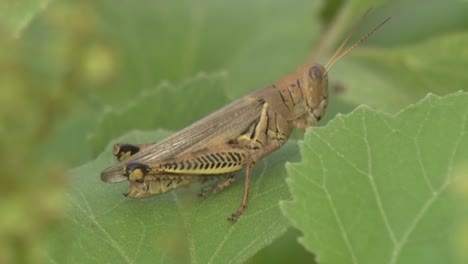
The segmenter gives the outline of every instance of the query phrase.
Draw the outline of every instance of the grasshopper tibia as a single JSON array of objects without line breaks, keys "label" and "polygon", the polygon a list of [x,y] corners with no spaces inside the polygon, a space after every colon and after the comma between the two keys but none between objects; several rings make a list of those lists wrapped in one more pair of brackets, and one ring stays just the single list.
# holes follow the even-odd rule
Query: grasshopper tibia
[{"label": "grasshopper tibia", "polygon": [[131,163],[126,166],[126,173],[128,177],[129,180],[133,182],[143,182],[144,180],[144,176],[148,174],[151,170],[152,169],[148,166],[144,164],[138,163]]},{"label": "grasshopper tibia", "polygon": [[152,144],[134,144],[122,143],[118,143],[113,146],[113,155],[120,161],[121,161],[133,155]]}]

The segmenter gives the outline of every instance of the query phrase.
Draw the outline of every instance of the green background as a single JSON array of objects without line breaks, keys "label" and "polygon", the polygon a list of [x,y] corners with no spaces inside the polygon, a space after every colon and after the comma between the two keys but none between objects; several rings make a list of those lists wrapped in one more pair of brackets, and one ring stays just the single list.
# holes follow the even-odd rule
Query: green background
[{"label": "green background", "polygon": [[[286,261],[309,263],[315,258],[312,252],[321,257],[340,248],[331,241],[296,240],[319,227],[301,225],[301,217],[309,212],[292,214],[280,200],[305,199],[294,187],[294,171],[295,165],[284,167],[285,162],[299,162],[308,158],[303,146],[320,147],[319,140],[309,133],[299,145],[294,140],[258,166],[254,183],[257,191],[245,217],[232,227],[225,219],[238,205],[242,186],[242,178],[231,188],[202,202],[194,199],[198,186],[145,201],[128,201],[119,196],[126,186],[102,184],[98,178],[99,172],[112,162],[109,145],[117,140],[156,141],[249,92],[267,86],[304,63],[312,60],[326,63],[347,32],[369,7],[375,8],[350,40],[354,42],[389,15],[393,19],[365,42],[336,64],[330,73],[330,104],[325,120],[320,123],[332,144],[347,144],[351,139],[345,130],[326,126],[338,113],[347,114],[363,103],[379,113],[396,113],[422,99],[429,93],[445,95],[468,88],[468,2],[463,0],[437,1],[326,1],[298,0],[293,2],[276,0],[240,1],[201,0],[167,1],[146,0],[136,1],[19,1],[5,0],[0,5],[0,170],[0,263],[49,262],[100,262],[111,259],[123,263],[156,261],[171,262],[237,262],[266,263]],[[450,111],[434,118],[434,127],[425,127],[430,135],[446,134],[461,121],[454,118],[449,123],[437,122],[455,114]],[[457,210],[467,193],[460,183],[461,198],[446,198],[451,202],[441,205],[456,222],[466,216],[466,209]],[[451,100],[464,100],[461,94],[435,103],[429,100],[415,106],[438,112]],[[445,155],[430,143],[435,139],[426,136],[420,145],[437,160]],[[446,253],[453,262],[457,262],[457,252],[463,252],[468,243],[462,239]],[[384,147],[396,156],[413,157],[416,153],[403,151],[395,144]],[[345,257],[335,263],[365,263],[367,259]],[[409,123],[421,120],[422,116],[391,116]],[[410,179],[403,189],[416,192],[419,185]],[[427,172],[442,170],[448,166],[432,168],[430,163],[420,162]],[[355,146],[348,155],[357,157],[364,146]],[[90,212],[94,212],[99,219],[94,222]],[[387,173],[394,170],[393,166],[384,167]],[[344,226],[351,225],[355,219],[348,219]],[[458,138],[453,136],[447,139],[450,144]],[[437,225],[424,231],[429,235]],[[463,113],[462,102],[460,108],[452,111]],[[200,203],[204,206],[201,212],[196,210]],[[361,114],[358,109],[349,119]],[[327,221],[327,217],[317,217],[319,221]],[[369,126],[378,122],[370,119]],[[295,139],[303,139],[298,132]],[[318,246],[323,241],[325,250]],[[113,240],[106,239],[106,232]]]}]

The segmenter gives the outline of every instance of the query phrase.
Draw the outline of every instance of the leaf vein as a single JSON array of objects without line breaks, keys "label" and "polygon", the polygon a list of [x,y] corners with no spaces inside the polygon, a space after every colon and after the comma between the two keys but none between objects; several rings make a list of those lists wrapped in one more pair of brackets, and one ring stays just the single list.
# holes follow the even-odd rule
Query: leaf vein
[{"label": "leaf vein", "polygon": [[372,153],[369,141],[368,140],[368,129],[366,123],[366,111],[363,111],[361,121],[362,126],[364,135],[363,138],[366,147],[368,164],[368,171],[367,176],[370,183],[373,194],[376,200],[377,205],[385,226],[392,242],[395,246],[397,240],[396,238],[388,217],[385,211],[382,200],[379,193],[375,180],[374,180],[372,160]]}]

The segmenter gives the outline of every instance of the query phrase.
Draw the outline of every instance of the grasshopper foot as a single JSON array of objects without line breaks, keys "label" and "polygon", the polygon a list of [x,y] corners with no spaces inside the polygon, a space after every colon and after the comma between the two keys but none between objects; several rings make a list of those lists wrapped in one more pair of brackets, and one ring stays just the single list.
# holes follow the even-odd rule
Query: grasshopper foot
[{"label": "grasshopper foot", "polygon": [[236,222],[237,220],[243,213],[245,211],[246,205],[240,205],[242,206],[227,219],[231,221],[233,222]]}]

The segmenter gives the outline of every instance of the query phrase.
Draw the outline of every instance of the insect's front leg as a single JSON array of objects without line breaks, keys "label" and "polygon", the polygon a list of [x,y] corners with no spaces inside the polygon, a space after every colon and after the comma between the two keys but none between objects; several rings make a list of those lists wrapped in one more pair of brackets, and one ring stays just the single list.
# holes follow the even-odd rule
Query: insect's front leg
[{"label": "insect's front leg", "polygon": [[226,175],[221,182],[216,183],[215,185],[211,185],[204,188],[203,188],[199,194],[200,197],[206,197],[207,193],[211,192],[215,194],[223,190],[229,186],[234,182],[236,174],[234,173]]}]

